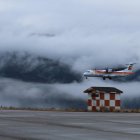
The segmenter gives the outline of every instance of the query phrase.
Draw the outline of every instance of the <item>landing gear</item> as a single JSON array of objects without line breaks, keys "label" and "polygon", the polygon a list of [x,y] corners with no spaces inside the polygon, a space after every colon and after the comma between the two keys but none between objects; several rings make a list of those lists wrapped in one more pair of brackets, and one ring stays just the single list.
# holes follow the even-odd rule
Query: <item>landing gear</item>
[{"label": "landing gear", "polygon": [[86,80],[87,79],[89,78],[85,76]]},{"label": "landing gear", "polygon": [[111,77],[107,77],[111,80],[113,78]]},{"label": "landing gear", "polygon": [[106,78],[110,79],[111,81],[112,77],[103,77],[103,80],[106,80]]}]

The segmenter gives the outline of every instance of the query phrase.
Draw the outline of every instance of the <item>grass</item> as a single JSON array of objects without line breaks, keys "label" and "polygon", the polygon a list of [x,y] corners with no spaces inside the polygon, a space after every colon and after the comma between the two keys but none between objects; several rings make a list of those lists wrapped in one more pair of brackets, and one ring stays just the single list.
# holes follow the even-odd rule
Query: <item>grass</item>
[{"label": "grass", "polygon": [[87,112],[87,110],[81,109],[68,108],[64,109],[56,108],[39,108],[25,107],[18,107],[8,106],[10,107],[4,106],[0,106],[0,110],[26,110],[39,111],[60,111],[73,112]]},{"label": "grass", "polygon": [[[55,108],[38,108],[24,107],[18,107],[8,106],[10,107],[4,106],[0,106],[0,110],[24,110],[39,111],[53,111],[68,112],[89,112],[87,110],[81,109],[69,108],[65,109],[61,109],[57,108],[59,109]],[[140,113],[140,109],[122,109],[120,110],[114,110],[111,112],[115,112],[128,113]],[[99,112],[110,112],[108,110],[104,109],[100,110],[102,111],[96,111]]]}]

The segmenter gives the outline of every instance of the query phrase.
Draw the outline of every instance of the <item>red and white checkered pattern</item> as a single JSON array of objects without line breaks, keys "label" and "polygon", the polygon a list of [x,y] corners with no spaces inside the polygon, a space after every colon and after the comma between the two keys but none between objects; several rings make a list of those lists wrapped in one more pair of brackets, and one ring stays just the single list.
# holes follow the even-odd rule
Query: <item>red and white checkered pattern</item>
[{"label": "red and white checkered pattern", "polygon": [[89,96],[88,103],[88,110],[91,111],[101,111],[106,110],[111,111],[111,112],[116,110],[120,110],[120,94],[118,93],[105,93],[101,92],[103,93],[89,94],[87,95]]}]

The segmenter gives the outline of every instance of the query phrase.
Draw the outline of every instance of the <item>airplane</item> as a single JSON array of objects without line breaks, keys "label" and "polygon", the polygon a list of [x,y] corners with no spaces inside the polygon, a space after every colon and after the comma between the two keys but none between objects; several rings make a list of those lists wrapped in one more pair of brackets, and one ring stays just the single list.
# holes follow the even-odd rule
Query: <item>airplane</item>
[{"label": "airplane", "polygon": [[88,71],[84,72],[84,74],[83,74],[85,78],[86,76],[86,80],[88,77],[102,77],[104,81],[106,78],[107,78],[111,80],[113,77],[123,77],[128,76],[132,74],[134,74],[133,69],[133,65],[137,63],[132,63],[128,64],[125,65],[128,65],[122,68],[109,68],[97,70],[98,69],[90,70],[86,70]]}]

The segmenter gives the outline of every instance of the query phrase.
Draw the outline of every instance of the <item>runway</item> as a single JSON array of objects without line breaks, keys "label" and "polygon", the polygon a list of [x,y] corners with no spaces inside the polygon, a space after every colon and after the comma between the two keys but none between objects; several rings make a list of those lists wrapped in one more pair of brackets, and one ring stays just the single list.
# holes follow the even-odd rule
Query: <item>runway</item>
[{"label": "runway", "polygon": [[0,111],[0,140],[139,140],[140,138],[140,113],[107,113],[73,112],[60,112],[38,111],[13,111],[9,110],[11,111]]}]

